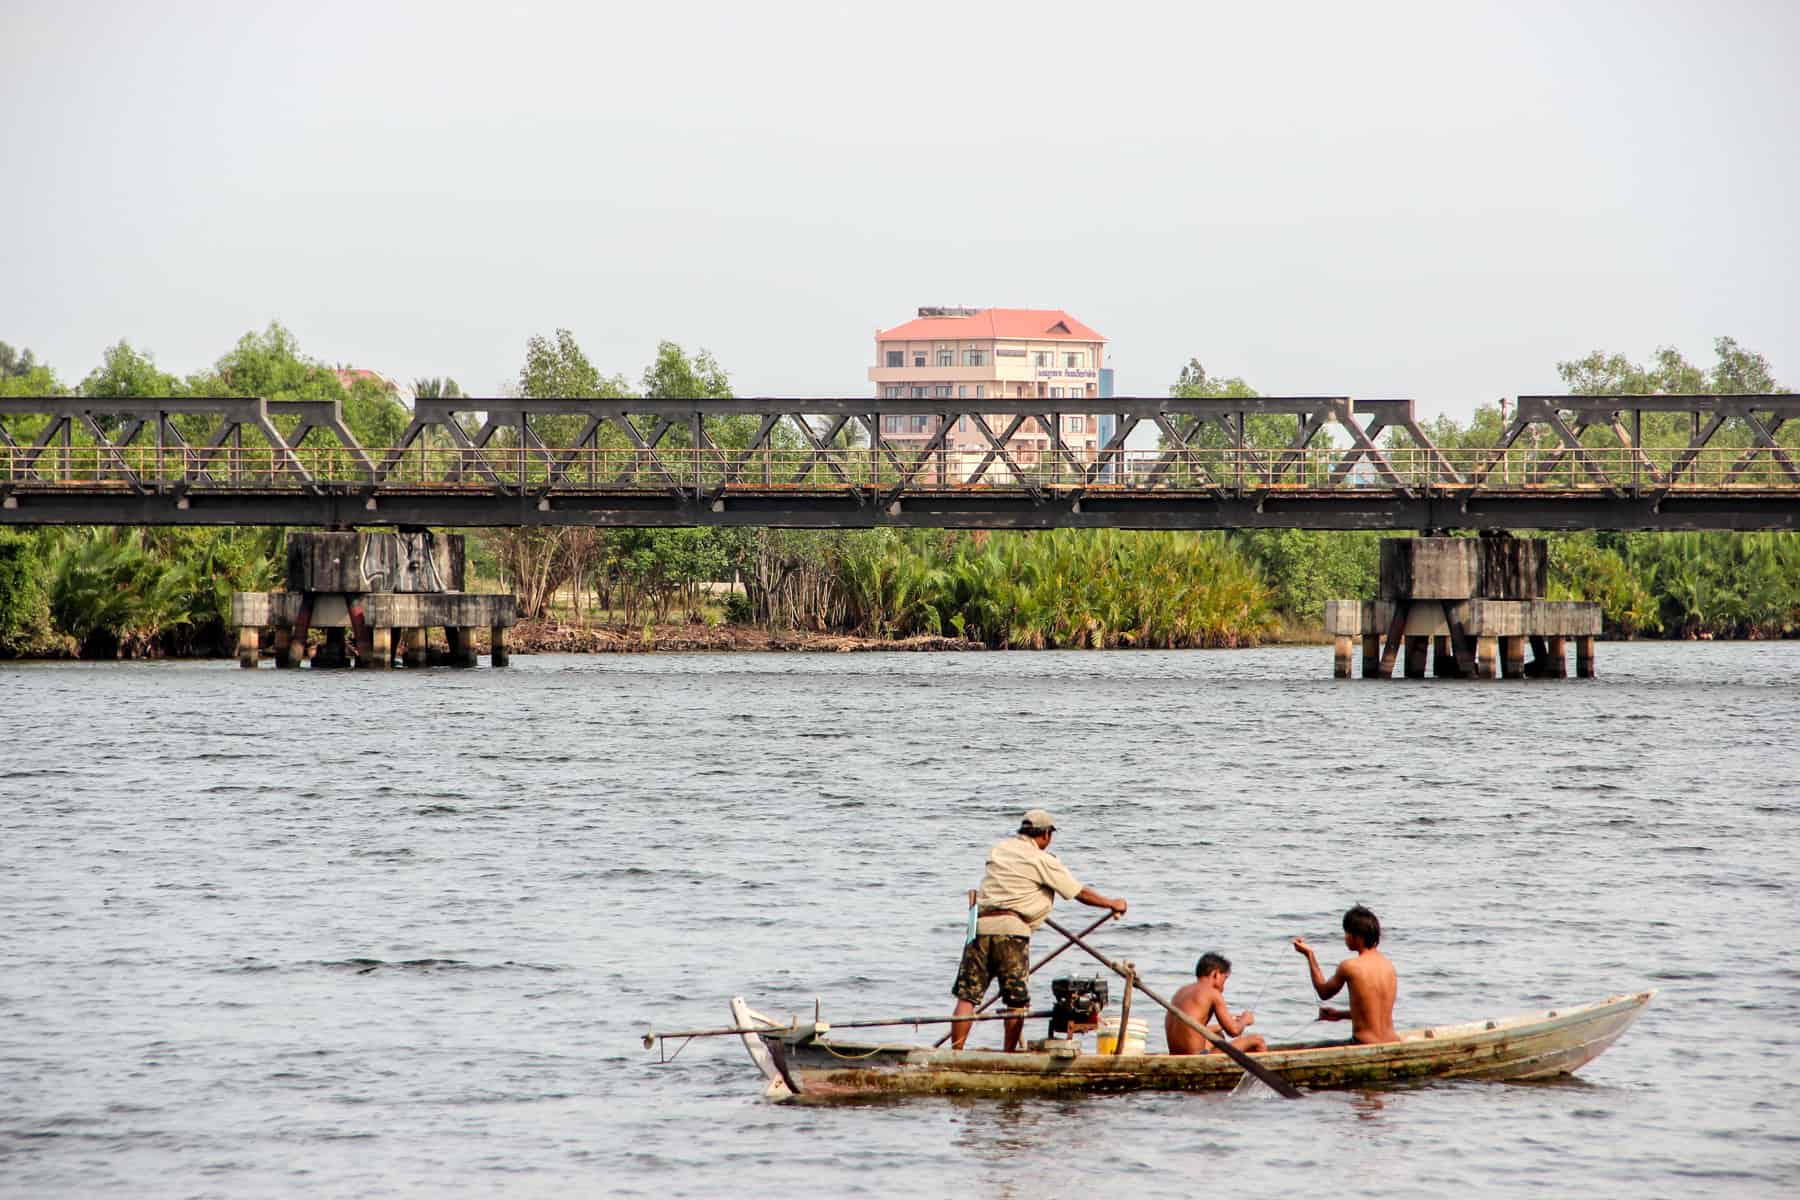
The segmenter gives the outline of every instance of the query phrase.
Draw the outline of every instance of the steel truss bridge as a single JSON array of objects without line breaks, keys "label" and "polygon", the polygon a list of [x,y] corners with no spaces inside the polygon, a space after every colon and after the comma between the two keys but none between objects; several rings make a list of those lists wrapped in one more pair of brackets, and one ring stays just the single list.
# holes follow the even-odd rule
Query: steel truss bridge
[{"label": "steel truss bridge", "polygon": [[[1800,414],[1800,395],[1524,396],[1493,447],[1437,448],[1415,419],[1412,401],[1316,397],[1233,399],[1119,398],[1085,402],[1081,415],[1111,412],[1111,434],[1088,451],[1086,431],[1071,444],[1074,414],[1037,400],[982,399],[978,408],[912,399],[421,399],[394,446],[362,447],[333,401],[49,397],[0,399],[0,525],[108,524],[481,527],[534,525],[1041,528],[1585,529],[1800,529],[1800,469],[1776,435]],[[1128,438],[1146,425],[1161,435],[1159,449],[1127,449]],[[955,449],[951,431],[977,435],[982,449]],[[897,438],[889,417],[921,432]],[[1266,444],[1271,417],[1284,444]]]}]

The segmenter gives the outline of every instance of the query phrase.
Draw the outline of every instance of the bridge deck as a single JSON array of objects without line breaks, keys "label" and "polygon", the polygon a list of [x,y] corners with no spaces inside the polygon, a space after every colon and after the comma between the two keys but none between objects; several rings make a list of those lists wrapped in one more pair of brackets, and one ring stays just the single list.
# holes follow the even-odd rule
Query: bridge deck
[{"label": "bridge deck", "polygon": [[[258,400],[0,399],[0,524],[563,525],[1036,528],[1040,527],[1414,529],[1473,528],[1800,529],[1800,469],[1777,435],[1800,410],[1800,396],[1769,397],[1520,397],[1517,416],[1491,447],[1437,447],[1413,419],[1410,402],[1303,397],[1238,400],[1127,399],[1091,402],[1114,411],[1110,435],[1078,451],[1067,443],[1065,416],[1036,402],[982,401],[983,411],[939,410],[918,437],[888,436],[891,418],[920,401],[748,399],[718,400],[422,400],[396,446],[361,447],[331,403]],[[1690,432],[1677,445],[1645,446],[1641,434],[1646,412],[1653,421],[1685,412]],[[1250,419],[1287,418],[1287,445],[1253,445]],[[1147,423],[1158,432],[1156,449],[1126,449],[1133,428]],[[979,434],[985,448],[951,445],[951,431]]]}]

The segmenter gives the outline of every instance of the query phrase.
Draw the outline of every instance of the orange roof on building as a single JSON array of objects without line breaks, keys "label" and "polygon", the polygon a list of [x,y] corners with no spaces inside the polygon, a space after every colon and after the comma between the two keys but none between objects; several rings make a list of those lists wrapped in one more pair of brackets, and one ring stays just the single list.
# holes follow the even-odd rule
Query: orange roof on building
[{"label": "orange roof on building", "polygon": [[1105,341],[1104,336],[1062,310],[990,308],[965,316],[921,317],[877,334],[878,341],[901,340],[1005,339]]}]

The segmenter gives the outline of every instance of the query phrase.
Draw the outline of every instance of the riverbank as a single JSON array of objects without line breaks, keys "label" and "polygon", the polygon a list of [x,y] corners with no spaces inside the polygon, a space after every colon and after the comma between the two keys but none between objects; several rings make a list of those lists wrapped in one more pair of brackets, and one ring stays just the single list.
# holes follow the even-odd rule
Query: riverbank
[{"label": "riverbank", "polygon": [[[507,632],[508,649],[515,654],[563,653],[725,652],[729,651],[846,653],[851,652],[907,652],[984,651],[990,648],[983,643],[964,639],[925,636],[891,639],[837,634],[771,630],[760,626],[675,623],[633,628],[621,625],[574,625],[543,621],[521,621]],[[486,649],[486,631],[477,632],[477,647]]]}]

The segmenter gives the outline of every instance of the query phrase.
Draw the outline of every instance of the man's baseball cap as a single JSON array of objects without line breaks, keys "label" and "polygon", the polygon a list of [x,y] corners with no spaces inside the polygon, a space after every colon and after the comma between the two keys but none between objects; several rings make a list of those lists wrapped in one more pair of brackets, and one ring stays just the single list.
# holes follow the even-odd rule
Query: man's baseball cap
[{"label": "man's baseball cap", "polygon": [[1056,828],[1052,816],[1047,811],[1040,809],[1031,809],[1024,814],[1020,824],[1020,832],[1033,832],[1037,833],[1052,832]]}]

